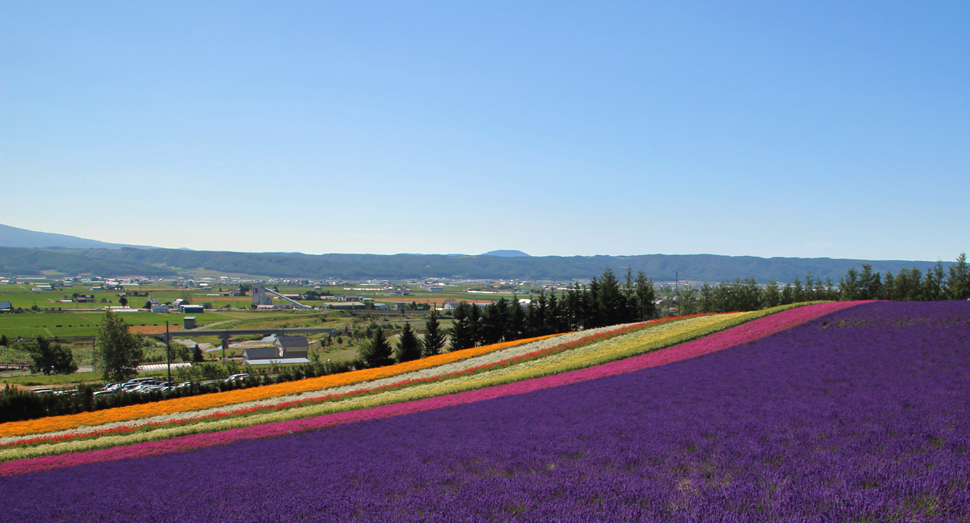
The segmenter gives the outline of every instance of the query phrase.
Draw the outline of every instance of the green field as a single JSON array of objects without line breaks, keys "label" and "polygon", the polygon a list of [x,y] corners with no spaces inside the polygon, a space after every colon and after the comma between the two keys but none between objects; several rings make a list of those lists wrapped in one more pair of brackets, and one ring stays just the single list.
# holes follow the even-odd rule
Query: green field
[{"label": "green field", "polygon": [[[92,336],[96,334],[104,312],[79,312],[65,311],[63,312],[46,312],[0,315],[0,334],[6,335],[7,339],[14,339],[41,336],[49,337]],[[140,312],[117,313],[131,326],[164,326],[167,319],[172,326],[181,326],[185,316],[194,316],[199,327],[231,319],[218,312],[209,312],[198,314],[183,314],[179,313],[163,314]]]}]

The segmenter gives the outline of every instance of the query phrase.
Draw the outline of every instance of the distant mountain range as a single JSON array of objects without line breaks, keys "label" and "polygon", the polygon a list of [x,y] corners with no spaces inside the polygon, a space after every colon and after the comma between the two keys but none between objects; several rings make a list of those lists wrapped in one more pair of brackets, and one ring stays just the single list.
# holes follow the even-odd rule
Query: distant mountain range
[{"label": "distant mountain range", "polygon": [[153,247],[110,243],[67,235],[34,231],[0,224],[0,247],[47,248],[57,247],[75,249],[110,249],[135,248],[148,249]]},{"label": "distant mountain range", "polygon": [[[640,270],[656,281],[671,281],[675,279],[712,282],[752,277],[761,284],[773,279],[779,282],[790,282],[810,272],[814,278],[831,278],[835,283],[851,268],[859,269],[863,263],[870,263],[875,271],[897,273],[902,268],[917,268],[925,272],[935,263],[919,261],[877,261],[819,258],[762,258],[746,256],[692,255],[586,256],[531,256],[521,251],[506,250],[489,252],[482,255],[430,255],[408,254],[387,255],[355,254],[248,253],[165,249],[105,243],[62,235],[39,233],[0,225],[0,276],[36,275],[44,271],[54,271],[71,276],[86,273],[107,277],[126,276],[172,276],[182,271],[202,269],[220,272],[280,278],[309,279],[334,278],[348,280],[377,278],[404,279],[431,277],[456,277],[466,279],[515,279],[569,281],[597,277],[610,266],[621,280],[628,267],[636,274]],[[67,241],[92,242],[85,246]]]},{"label": "distant mountain range", "polygon": [[526,253],[519,250],[494,250],[482,254],[482,256],[510,257],[532,257]]}]

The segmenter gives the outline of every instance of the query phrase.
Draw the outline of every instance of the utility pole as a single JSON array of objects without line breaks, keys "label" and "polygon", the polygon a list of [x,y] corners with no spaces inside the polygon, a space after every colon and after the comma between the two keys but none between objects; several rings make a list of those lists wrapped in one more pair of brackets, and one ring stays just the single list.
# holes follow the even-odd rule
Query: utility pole
[{"label": "utility pole", "polygon": [[679,292],[679,272],[675,270],[675,298],[677,302],[678,306],[678,314],[680,313]]},{"label": "utility pole", "polygon": [[166,320],[166,345],[168,377],[168,382],[170,387],[171,381],[171,354],[170,345],[169,326],[169,322],[170,321]]}]

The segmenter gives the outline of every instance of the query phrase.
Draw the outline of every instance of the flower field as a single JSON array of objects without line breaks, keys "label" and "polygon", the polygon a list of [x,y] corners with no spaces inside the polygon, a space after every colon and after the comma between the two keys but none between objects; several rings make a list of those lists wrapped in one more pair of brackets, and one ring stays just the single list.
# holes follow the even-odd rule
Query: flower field
[{"label": "flower field", "polygon": [[[286,396],[222,408],[149,417],[138,420],[21,437],[0,438],[0,460],[14,463],[0,463],[0,474],[20,473],[75,464],[156,454],[220,444],[237,439],[259,438],[322,427],[355,420],[441,406],[442,402],[477,401],[482,394],[468,394],[439,399],[434,398],[492,386],[485,394],[501,394],[595,377],[608,368],[559,376],[555,380],[537,381],[531,379],[622,358],[660,348],[760,317],[779,310],[710,316],[671,318],[532,341],[477,348],[477,357],[453,360],[440,366],[348,386],[324,389],[302,397]],[[852,305],[828,303],[788,310],[745,324],[743,331],[722,332],[701,341],[708,351],[720,348],[736,344],[741,337],[756,338],[836,308]],[[663,352],[662,359],[689,357],[688,349],[698,343]],[[363,408],[368,412],[303,421],[296,420]],[[525,385],[502,389],[494,385],[530,379]],[[626,372],[636,360],[629,360],[609,373]],[[373,408],[408,401],[402,408]],[[132,408],[115,409],[120,415],[130,416]],[[62,426],[66,421],[56,418],[51,425]],[[331,377],[305,381],[327,383]],[[113,412],[107,411],[98,417],[110,419]],[[43,425],[46,419],[27,423]],[[213,403],[226,403],[227,399],[218,399]],[[389,368],[382,373],[395,374]],[[433,398],[419,403],[413,400]],[[256,427],[267,423],[275,426]]]},{"label": "flower field", "polygon": [[[821,303],[772,313],[735,313],[629,326],[489,349],[435,372],[431,366],[354,381],[356,388],[322,387],[273,405],[270,398],[236,402],[202,422],[188,410],[153,425],[108,425],[6,436],[0,443],[1,520],[215,520],[259,521],[301,519],[396,521],[700,520],[751,521],[802,520],[883,520],[960,521],[970,506],[970,303]],[[51,495],[29,496],[40,488]]]}]

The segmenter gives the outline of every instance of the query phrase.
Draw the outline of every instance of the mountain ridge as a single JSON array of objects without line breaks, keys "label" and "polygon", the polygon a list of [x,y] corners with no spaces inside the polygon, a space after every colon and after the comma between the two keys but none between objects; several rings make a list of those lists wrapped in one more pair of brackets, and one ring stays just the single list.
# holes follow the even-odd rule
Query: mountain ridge
[{"label": "mountain ridge", "polygon": [[[113,247],[80,248],[32,248],[3,246],[4,235],[0,234],[0,275],[11,276],[57,271],[71,276],[86,273],[108,276],[138,275],[149,276],[170,276],[187,269],[201,269],[227,273],[298,279],[416,279],[430,277],[473,279],[507,279],[573,281],[599,277],[605,268],[611,267],[622,280],[628,267],[635,276],[639,270],[656,281],[732,281],[737,278],[753,278],[761,284],[770,281],[791,282],[808,274],[823,280],[830,277],[835,284],[850,268],[859,269],[868,262],[876,272],[897,272],[902,268],[933,269],[935,262],[895,260],[878,260],[736,256],[705,254],[674,255],[654,254],[627,256],[530,256],[520,251],[491,251],[482,255],[408,254],[385,255],[362,254],[251,253],[153,248],[108,244]],[[0,225],[0,233],[18,228]],[[522,253],[513,256],[494,253]]]},{"label": "mountain ridge", "polygon": [[0,224],[0,247],[41,248],[61,248],[84,249],[92,248],[115,249],[129,248],[142,249],[154,249],[155,247],[147,246],[111,243],[68,235],[36,231]]}]

